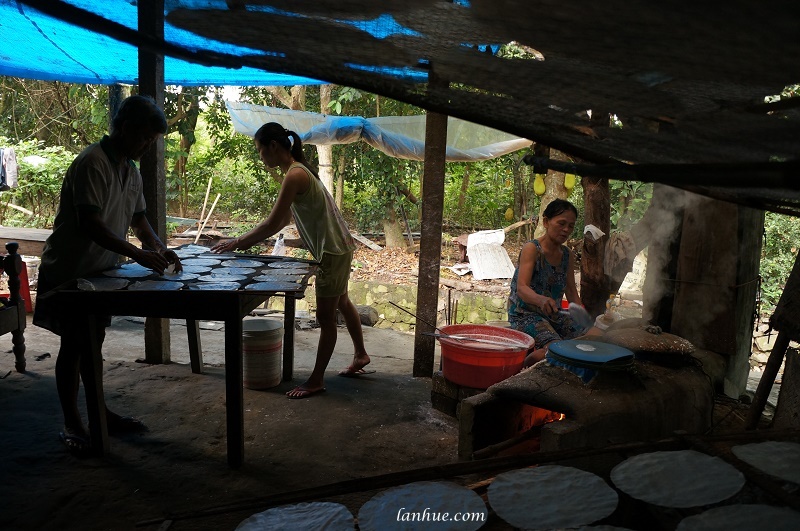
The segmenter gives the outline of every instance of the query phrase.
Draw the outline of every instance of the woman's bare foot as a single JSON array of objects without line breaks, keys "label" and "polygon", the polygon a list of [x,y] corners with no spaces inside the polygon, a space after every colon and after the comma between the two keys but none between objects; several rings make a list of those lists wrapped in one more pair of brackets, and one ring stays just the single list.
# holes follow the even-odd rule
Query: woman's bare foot
[{"label": "woman's bare foot", "polygon": [[353,361],[350,366],[343,370],[338,373],[341,376],[354,376],[367,373],[364,369],[371,361],[370,357],[366,354],[361,355],[354,355]]}]

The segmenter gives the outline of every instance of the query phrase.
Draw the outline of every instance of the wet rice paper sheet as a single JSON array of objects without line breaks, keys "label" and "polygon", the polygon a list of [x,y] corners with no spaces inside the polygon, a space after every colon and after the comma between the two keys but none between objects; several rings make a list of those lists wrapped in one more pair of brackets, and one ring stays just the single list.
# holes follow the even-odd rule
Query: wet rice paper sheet
[{"label": "wet rice paper sheet", "polygon": [[190,290],[219,291],[237,291],[241,286],[240,282],[228,281],[219,281],[217,282],[200,282],[191,284],[186,287]]},{"label": "wet rice paper sheet", "polygon": [[734,446],[731,451],[738,458],[754,467],[771,476],[800,485],[800,444],[788,441],[765,441],[761,442]]},{"label": "wet rice paper sheet", "polygon": [[488,498],[491,506],[500,518],[515,527],[523,529],[557,529],[585,526],[609,516],[615,511],[618,503],[618,493],[599,476],[576,468],[557,465],[547,465],[538,467],[515,470],[498,475],[492,482],[488,490]]},{"label": "wet rice paper sheet", "polygon": [[275,507],[253,515],[244,520],[236,527],[236,531],[291,530],[307,529],[312,530],[344,531],[352,531],[354,527],[354,517],[345,506],[337,503],[327,502],[307,502],[290,505]]},{"label": "wet rice paper sheet", "polygon": [[[454,483],[441,481],[442,482],[417,482],[388,489],[377,494],[363,505],[358,512],[359,530],[364,531],[377,531],[411,529],[426,529],[446,531],[474,531],[483,526],[488,518],[488,511],[482,499],[472,490]],[[462,518],[445,521],[440,518],[445,512],[452,516],[458,513]],[[439,517],[438,521],[432,520]]]},{"label": "wet rice paper sheet", "polygon": [[245,290],[266,291],[274,292],[283,291],[296,291],[301,286],[295,282],[289,282],[273,281],[271,282],[258,282],[245,286]]},{"label": "wet rice paper sheet", "polygon": [[128,286],[129,282],[126,278],[102,277],[94,277],[86,279],[80,278],[77,281],[77,289],[84,291],[104,291],[119,290]]},{"label": "wet rice paper sheet", "polygon": [[175,281],[163,280],[146,280],[144,281],[135,282],[128,286],[128,291],[145,291],[149,290],[156,291],[171,291],[183,289],[183,283]]},{"label": "wet rice paper sheet", "polygon": [[714,530],[737,531],[750,531],[762,529],[772,531],[779,530],[794,531],[800,529],[800,513],[790,508],[756,504],[737,504],[713,508],[696,515],[685,518],[679,522],[676,531],[705,531]]},{"label": "wet rice paper sheet", "polygon": [[617,488],[634,498],[659,506],[673,508],[687,508],[703,506],[724,501],[739,492],[745,484],[744,475],[731,465],[720,459],[692,450],[645,453],[632,457],[616,466],[611,472],[611,479]]}]

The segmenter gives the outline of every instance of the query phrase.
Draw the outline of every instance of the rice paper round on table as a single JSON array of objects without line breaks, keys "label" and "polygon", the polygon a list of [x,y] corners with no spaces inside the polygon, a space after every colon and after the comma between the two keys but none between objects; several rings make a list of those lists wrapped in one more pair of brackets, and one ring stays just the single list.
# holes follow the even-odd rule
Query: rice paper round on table
[{"label": "rice paper round on table", "polygon": [[216,282],[201,282],[192,284],[188,286],[189,290],[234,291],[238,290],[241,286],[240,282],[230,281],[220,281]]},{"label": "rice paper round on table", "polygon": [[611,479],[616,487],[632,497],[661,507],[678,508],[687,508],[703,506],[724,501],[739,492],[745,483],[744,475],[731,465],[720,459],[692,450],[645,453],[632,457],[616,466],[611,472]]},{"label": "rice paper round on table", "polygon": [[[470,489],[451,482],[417,482],[385,490],[376,495],[363,505],[358,512],[358,522],[360,531],[386,531],[416,529],[414,530],[469,531],[477,530],[486,523],[488,516],[487,508],[480,496]],[[448,514],[448,520],[444,520],[444,513]],[[456,514],[460,515],[457,520],[453,518]]]},{"label": "rice paper round on table", "polygon": [[538,467],[515,470],[498,475],[492,482],[488,489],[489,503],[499,517],[514,527],[525,529],[545,529],[579,527],[588,525],[607,517],[615,511],[618,503],[618,493],[599,476],[576,468],[557,465],[547,465]]},{"label": "rice paper round on table", "polygon": [[213,272],[200,276],[196,279],[199,281],[206,282],[223,282],[234,281],[236,282],[246,280],[247,277],[244,275],[238,275],[218,273],[217,271],[213,271]]},{"label": "rice paper round on table", "polygon": [[188,273],[196,274],[200,274],[207,273],[211,271],[211,267],[206,266],[188,265],[183,264],[183,272]]},{"label": "rice paper round on table", "polygon": [[309,270],[309,265],[301,262],[280,261],[268,263],[268,267],[276,269],[292,269]]},{"label": "rice paper round on table", "polygon": [[271,274],[267,273],[269,274],[264,274],[253,277],[253,280],[259,282],[292,282],[299,283],[303,276],[295,275],[275,274]]},{"label": "rice paper round on table", "polygon": [[264,262],[256,260],[248,259],[228,259],[223,261],[221,265],[224,267],[237,267],[252,268],[256,268],[264,266]]},{"label": "rice paper round on table", "polygon": [[278,291],[295,290],[299,287],[297,282],[274,281],[269,282],[258,282],[250,284],[245,287],[246,290],[265,291]]},{"label": "rice paper round on table", "polygon": [[214,270],[214,274],[221,275],[249,275],[255,273],[256,269],[245,267],[224,267],[223,263],[223,267],[219,267]]},{"label": "rice paper round on table", "polygon": [[121,269],[130,270],[143,271],[147,271],[151,273],[155,271],[150,268],[146,267],[136,262],[127,262],[129,263],[124,263],[119,266]]},{"label": "rice paper round on table", "polygon": [[163,276],[164,279],[174,281],[185,281],[194,280],[198,278],[199,274],[183,271],[176,273],[164,273]]},{"label": "rice paper round on table", "polygon": [[77,289],[85,291],[103,291],[118,290],[127,287],[129,282],[126,278],[103,277],[94,277],[86,279],[81,278],[77,279]]},{"label": "rice paper round on table", "polygon": [[103,271],[102,275],[118,278],[142,278],[156,274],[153,270],[142,268],[143,269],[120,268]]},{"label": "rice paper round on table", "polygon": [[218,265],[221,263],[221,259],[210,259],[206,258],[202,259],[198,258],[189,258],[191,259],[181,260],[182,265],[187,266],[200,266],[209,267]]},{"label": "rice paper round on table", "polygon": [[699,514],[685,518],[679,522],[676,531],[750,531],[760,529],[765,529],[771,531],[794,531],[800,529],[800,513],[790,508],[756,504],[735,504],[710,509]]},{"label": "rice paper round on table", "polygon": [[297,276],[303,276],[310,272],[308,269],[297,269],[291,268],[277,269],[265,268],[261,270],[261,274],[268,275],[274,275]]},{"label": "rice paper round on table", "polygon": [[130,291],[146,290],[161,291],[167,291],[180,290],[183,286],[182,282],[163,280],[147,280],[143,281],[138,281],[129,285],[127,289]]},{"label": "rice paper round on table", "polygon": [[736,457],[767,474],[785,481],[800,484],[800,444],[787,441],[765,441],[761,442],[734,446],[731,450]]},{"label": "rice paper round on table", "polygon": [[344,505],[330,502],[307,502],[290,505],[275,507],[253,515],[244,520],[236,527],[236,531],[290,531],[301,530],[350,531],[354,530],[354,517]]}]

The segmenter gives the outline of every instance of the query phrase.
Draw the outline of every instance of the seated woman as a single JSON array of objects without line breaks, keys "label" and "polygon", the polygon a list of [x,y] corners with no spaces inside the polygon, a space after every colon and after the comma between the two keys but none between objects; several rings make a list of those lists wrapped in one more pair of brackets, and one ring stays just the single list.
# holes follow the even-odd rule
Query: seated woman
[{"label": "seated woman", "polygon": [[573,253],[564,245],[574,229],[578,213],[576,207],[567,200],[556,199],[549,204],[543,214],[543,224],[546,231],[542,237],[526,243],[521,250],[516,270],[511,283],[508,314],[511,328],[527,333],[535,339],[535,349],[526,356],[525,367],[544,359],[547,345],[556,340],[574,338],[589,333],[594,333],[575,322],[568,312],[560,312],[562,296],[566,293],[568,302],[582,305],[576,286],[574,274],[575,259]]}]

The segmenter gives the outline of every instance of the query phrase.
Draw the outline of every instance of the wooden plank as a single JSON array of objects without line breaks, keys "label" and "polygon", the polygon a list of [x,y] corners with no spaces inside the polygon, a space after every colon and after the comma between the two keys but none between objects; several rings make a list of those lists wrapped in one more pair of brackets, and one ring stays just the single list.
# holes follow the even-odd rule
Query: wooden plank
[{"label": "wooden plank", "polygon": [[382,250],[382,247],[376,244],[370,240],[359,234],[355,232],[351,231],[351,235],[358,241],[374,251],[378,251]]},{"label": "wooden plank", "polygon": [[18,227],[0,227],[0,248],[5,248],[5,244],[9,242],[15,241],[19,243],[19,254],[29,256],[41,256],[43,251],[44,244],[47,238],[53,231],[49,229],[26,228]]}]

